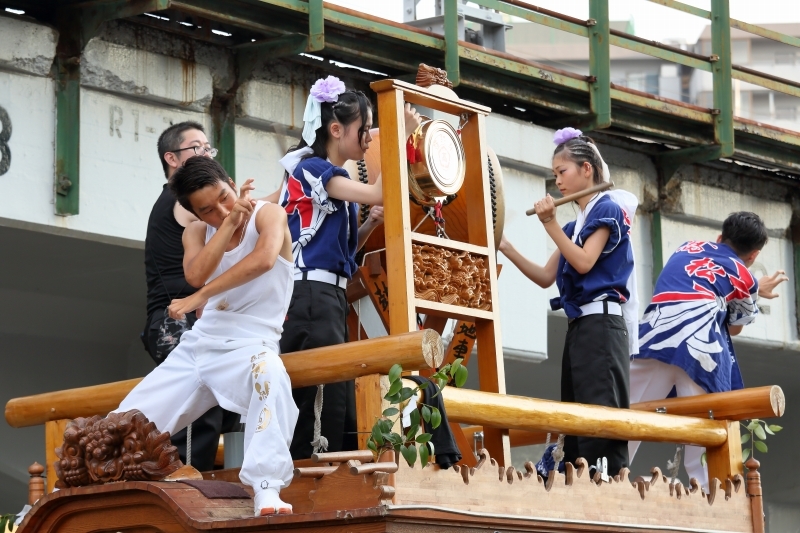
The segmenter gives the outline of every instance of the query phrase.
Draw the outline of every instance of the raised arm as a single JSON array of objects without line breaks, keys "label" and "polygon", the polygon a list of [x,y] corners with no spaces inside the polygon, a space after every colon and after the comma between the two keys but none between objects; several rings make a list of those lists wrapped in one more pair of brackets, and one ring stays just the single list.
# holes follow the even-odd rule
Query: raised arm
[{"label": "raised arm", "polygon": [[284,210],[274,204],[265,204],[256,215],[255,223],[259,236],[254,249],[239,262],[221,275],[202,287],[195,293],[187,298],[173,300],[169,307],[170,316],[177,319],[196,309],[210,298],[228,290],[245,284],[272,269],[280,256],[289,261],[292,259],[291,238],[287,223],[287,216]]},{"label": "raised arm", "polygon": [[271,270],[277,261],[279,254],[291,262],[292,256],[291,245],[286,212],[275,204],[266,204],[257,212],[255,222],[259,237],[253,250],[238,263],[198,291],[202,293],[205,300],[221,293],[244,284]]},{"label": "raised arm", "polygon": [[183,240],[184,246],[184,274],[188,283],[197,288],[202,287],[217,268],[228,245],[235,231],[253,211],[252,201],[249,195],[249,191],[253,190],[252,179],[248,179],[240,188],[239,195],[230,213],[223,221],[220,227],[208,242],[204,244],[206,224],[201,222],[193,222],[185,232]]},{"label": "raised arm", "polygon": [[[383,206],[382,183],[382,175],[379,175],[374,184],[366,184],[341,176],[336,176],[330,179],[325,189],[331,197],[341,200],[373,206]],[[411,107],[411,103],[406,103],[404,107],[404,113],[403,134],[406,139],[410,136],[421,122],[421,117],[415,108]]]},{"label": "raised arm", "polygon": [[329,180],[325,189],[330,197],[354,203],[373,205],[383,205],[382,184],[382,177],[380,174],[374,184],[365,184],[348,178],[343,176],[334,176]]},{"label": "raised arm", "polygon": [[592,269],[607,243],[610,236],[610,230],[605,227],[600,227],[587,239],[582,247],[575,244],[559,225],[555,215],[556,208],[552,197],[548,194],[545,198],[536,203],[537,214],[548,234],[552,239],[567,262],[580,274],[586,274]]},{"label": "raised arm", "polygon": [[788,280],[784,270],[778,270],[771,276],[764,276],[758,280],[759,285],[758,292],[759,297],[767,299],[771,299],[779,297],[779,294],[774,292],[775,288],[783,282]]},{"label": "raised arm", "polygon": [[557,271],[560,252],[557,250],[553,253],[544,266],[539,265],[531,261],[524,256],[503,236],[499,245],[499,250],[527,277],[542,288],[550,287],[556,280]]}]

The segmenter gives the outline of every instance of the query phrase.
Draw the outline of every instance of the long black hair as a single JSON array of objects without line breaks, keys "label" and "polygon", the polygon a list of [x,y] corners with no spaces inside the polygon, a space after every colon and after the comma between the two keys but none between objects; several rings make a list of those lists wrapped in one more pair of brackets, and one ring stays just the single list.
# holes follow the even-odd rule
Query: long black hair
[{"label": "long black hair", "polygon": [[[368,110],[371,110],[371,104],[368,98],[362,91],[354,90],[348,90],[338,96],[337,102],[321,102],[321,125],[316,131],[316,138],[311,147],[314,154],[308,157],[328,158],[327,145],[330,135],[330,124],[335,120],[346,127],[352,125],[360,116],[361,122],[358,132],[359,142],[363,137],[366,131]],[[288,151],[291,152],[308,146],[305,140],[301,139],[300,143]]]}]

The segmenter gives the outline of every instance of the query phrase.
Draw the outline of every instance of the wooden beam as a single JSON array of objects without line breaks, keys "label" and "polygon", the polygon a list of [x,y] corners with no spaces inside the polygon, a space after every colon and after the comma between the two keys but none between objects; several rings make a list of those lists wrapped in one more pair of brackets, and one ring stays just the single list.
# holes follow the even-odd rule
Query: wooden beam
[{"label": "wooden beam", "polygon": [[369,374],[355,379],[356,411],[356,418],[358,437],[359,449],[367,449],[367,442],[375,422],[382,414],[382,403],[384,395],[381,390],[381,374]]},{"label": "wooden beam", "polygon": [[384,209],[385,213],[384,228],[386,247],[386,256],[388,293],[391,297],[388,302],[389,314],[390,335],[416,330],[416,314],[414,303],[412,260],[408,174],[405,153],[405,141],[399,133],[403,127],[404,114],[404,93],[389,83],[376,82],[370,85],[378,92],[378,114],[381,120],[381,165]]},{"label": "wooden beam", "polygon": [[68,420],[54,420],[45,423],[45,447],[46,459],[45,472],[46,478],[47,494],[51,493],[55,487],[57,477],[54,466],[55,463],[58,459],[55,453],[55,449],[63,444],[64,440],[64,433]]},{"label": "wooden beam", "polygon": [[714,447],[706,446],[706,452],[707,466],[709,482],[715,478],[719,480],[723,481],[737,474],[744,476],[741,436],[738,421],[721,421],[725,426],[727,433],[727,438],[722,445]]},{"label": "wooden beam", "polygon": [[[319,348],[282,355],[282,360],[294,387],[299,387],[344,381],[372,374],[387,374],[393,364],[399,363],[407,370],[417,370],[441,365],[444,352],[440,335],[432,330],[422,330],[404,334],[348,343],[344,351],[341,345]],[[13,399],[7,403],[5,412],[6,420],[12,427],[23,427],[41,424],[47,421],[105,414],[118,407],[121,401],[141,379],[135,379],[113,383],[54,392]]]},{"label": "wooden beam", "polygon": [[695,396],[643,402],[631,405],[631,409],[654,412],[658,409],[665,409],[668,414],[706,418],[712,418],[718,420],[743,420],[755,418],[770,418],[783,416],[785,409],[785,396],[780,386],[774,385],[716,393]]},{"label": "wooden beam", "polygon": [[560,433],[572,435],[627,440],[635,440],[692,444],[712,448],[722,447],[733,437],[727,421],[705,420],[666,414],[648,413],[637,411],[573,403],[568,403],[447,387],[442,392],[449,421],[521,430]]},{"label": "wooden beam", "polygon": [[[717,420],[731,420],[736,421],[756,418],[763,419],[783,416],[785,409],[785,399],[782,389],[775,385],[681,398],[676,398],[632,404],[630,410],[653,412],[664,408],[666,414],[710,419],[709,412],[713,413],[713,418]],[[509,434],[511,448],[546,443],[547,431],[528,431],[512,429]],[[469,440],[475,432],[484,431],[482,426],[469,426],[462,429]]]}]

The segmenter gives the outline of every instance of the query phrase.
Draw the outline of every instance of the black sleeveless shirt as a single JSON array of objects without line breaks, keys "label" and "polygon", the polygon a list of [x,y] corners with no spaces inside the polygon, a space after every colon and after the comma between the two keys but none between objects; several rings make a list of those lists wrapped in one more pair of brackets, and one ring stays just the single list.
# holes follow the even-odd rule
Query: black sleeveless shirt
[{"label": "black sleeveless shirt", "polygon": [[149,317],[154,311],[162,311],[170,304],[171,299],[187,297],[198,290],[188,284],[184,276],[183,261],[184,251],[182,241],[184,229],[174,218],[175,198],[165,184],[162,192],[152,209],[148,222],[145,244],[145,261],[147,288],[147,312]]}]

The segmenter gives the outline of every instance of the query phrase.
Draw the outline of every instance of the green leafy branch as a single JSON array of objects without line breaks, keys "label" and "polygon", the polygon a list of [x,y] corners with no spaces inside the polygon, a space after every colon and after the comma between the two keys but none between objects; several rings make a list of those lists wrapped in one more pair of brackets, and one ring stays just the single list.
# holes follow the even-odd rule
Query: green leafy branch
[{"label": "green leafy branch", "polygon": [[[414,388],[402,386],[402,365],[396,364],[389,371],[389,390],[384,397],[390,404],[373,426],[371,434],[367,442],[367,446],[379,460],[382,453],[391,450],[403,457],[412,468],[418,458],[423,468],[427,465],[431,456],[435,453],[434,446],[430,441],[432,434],[422,431],[422,420],[426,428],[437,429],[442,421],[441,413],[436,407],[423,403],[419,403],[420,408],[412,410],[410,414],[410,427],[404,432],[400,423],[401,433],[396,433],[393,429],[402,416],[400,405],[411,399],[428,386],[430,382],[424,382]],[[428,400],[435,398],[451,380],[460,388],[466,383],[468,372],[461,359],[456,359],[453,363],[445,365],[429,378],[438,385],[439,391]]]},{"label": "green leafy branch", "polygon": [[[753,419],[746,424],[743,422],[739,422],[747,431],[741,435],[741,443],[743,444],[742,457],[744,463],[749,457],[754,456],[754,451],[757,450],[763,453],[767,453],[768,448],[765,442],[767,435],[773,435],[783,429],[782,426],[767,424],[765,420]],[[701,464],[705,466],[707,462],[706,453],[703,453],[701,457]],[[748,442],[750,446],[744,446]]]},{"label": "green leafy branch", "polygon": [[12,531],[15,522],[17,517],[15,514],[4,514],[0,516],[0,533],[5,533],[8,531]]},{"label": "green leafy branch", "polygon": [[768,425],[765,421],[758,419],[752,419],[748,424],[740,423],[748,431],[742,435],[741,440],[743,445],[749,442],[750,446],[744,448],[742,453],[743,461],[747,461],[748,457],[753,456],[756,449],[763,453],[767,453],[768,447],[764,441],[767,439],[767,434],[773,435],[783,429],[780,425]]}]

